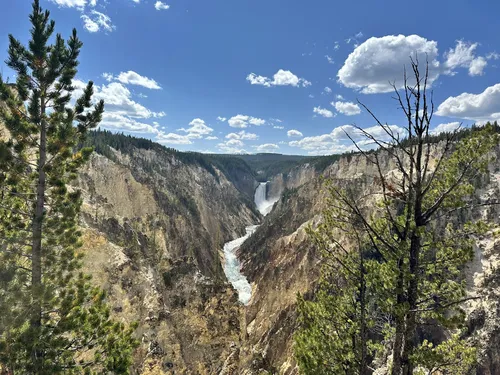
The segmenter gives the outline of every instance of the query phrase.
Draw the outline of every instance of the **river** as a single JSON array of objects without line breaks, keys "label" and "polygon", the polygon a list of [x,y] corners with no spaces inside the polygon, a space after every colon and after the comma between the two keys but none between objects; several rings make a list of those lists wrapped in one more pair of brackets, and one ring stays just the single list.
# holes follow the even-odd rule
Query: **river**
[{"label": "river", "polygon": [[[255,232],[259,225],[253,225],[246,228],[246,234],[243,236],[226,243],[223,248],[224,260],[224,271],[228,280],[238,292],[239,297],[239,301],[245,305],[249,303],[252,293],[252,287],[245,276],[241,272],[241,264],[236,254],[239,248],[247,238],[248,238]],[[279,198],[267,200],[267,182],[261,182],[255,192],[254,201],[260,213],[265,216],[271,211],[274,204]]]}]

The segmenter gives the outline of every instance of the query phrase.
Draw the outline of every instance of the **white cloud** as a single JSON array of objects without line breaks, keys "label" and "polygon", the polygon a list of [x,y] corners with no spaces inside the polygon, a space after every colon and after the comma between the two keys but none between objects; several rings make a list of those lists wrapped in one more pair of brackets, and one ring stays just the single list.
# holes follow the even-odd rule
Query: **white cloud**
[{"label": "white cloud", "polygon": [[284,126],[274,125],[273,128],[276,129],[283,130],[284,128]]},{"label": "white cloud", "polygon": [[229,141],[223,142],[218,144],[217,147],[221,152],[227,153],[238,154],[247,153],[247,152],[244,148],[243,150],[244,144],[241,140],[235,139],[230,139]]},{"label": "white cloud", "polygon": [[336,101],[338,102],[332,102],[331,105],[335,107],[337,111],[345,115],[349,116],[356,115],[361,113],[360,107],[356,103],[348,102]]},{"label": "white cloud", "polygon": [[67,7],[71,8],[75,7],[76,8],[81,8],[85,7],[86,3],[86,0],[51,0],[51,1],[59,6],[63,7]]},{"label": "white cloud", "polygon": [[114,76],[110,73],[105,73],[107,72],[103,73],[102,72],[102,76],[106,81],[111,82],[114,78]]},{"label": "white cloud", "polygon": [[250,73],[247,77],[246,80],[250,82],[253,85],[262,85],[267,87],[271,87],[272,83],[272,81],[267,77],[261,76],[254,73]]},{"label": "white cloud", "polygon": [[98,24],[87,16],[88,15],[82,15],[81,17],[84,23],[84,28],[88,31],[92,33],[98,32],[99,30],[100,29]]},{"label": "white cloud", "polygon": [[227,139],[246,140],[256,140],[260,137],[257,134],[245,132],[246,131],[241,131],[237,133],[231,133],[227,134],[225,138]]},{"label": "white cloud", "polygon": [[328,94],[331,93],[332,93],[332,89],[329,87],[325,87],[323,91]]},{"label": "white cloud", "polygon": [[487,53],[486,58],[489,60],[494,59],[492,60],[496,60],[500,59],[500,54],[499,54],[495,52],[492,52],[488,54]]},{"label": "white cloud", "polygon": [[495,121],[500,120],[500,83],[498,83],[485,89],[482,93],[478,94],[467,93],[463,93],[455,97],[450,97],[440,104],[436,113],[438,115],[466,119],[475,121],[481,123],[488,121]]},{"label": "white cloud", "polygon": [[300,131],[292,129],[287,132],[287,136],[290,137],[303,137],[303,135]]},{"label": "white cloud", "polygon": [[340,47],[340,45],[338,41],[335,41],[334,45],[333,49],[334,47],[334,50],[338,50]]},{"label": "white cloud", "polygon": [[168,5],[160,1],[157,1],[155,4],[155,9],[158,10],[168,10],[170,7],[170,5]]},{"label": "white cloud", "polygon": [[115,28],[110,17],[103,13],[93,10],[92,10],[87,14],[82,14],[81,17],[84,23],[84,28],[88,31],[92,33],[97,32],[101,30],[106,30],[104,31],[112,32]]},{"label": "white cloud", "polygon": [[329,64],[334,64],[334,61],[332,57],[328,55],[325,55],[325,57],[327,60]]},{"label": "white cloud", "polygon": [[179,129],[177,130],[182,131],[188,133],[187,136],[191,139],[200,139],[207,135],[211,134],[213,131],[213,129],[207,126],[203,120],[199,118],[195,118],[189,123],[190,127],[186,129],[184,128]]},{"label": "white cloud", "polygon": [[314,107],[313,112],[327,118],[331,118],[335,116],[334,115],[333,112],[327,109],[326,109],[319,107]]},{"label": "white cloud", "polygon": [[314,99],[314,95],[310,94],[307,96],[312,99],[313,97]]},{"label": "white cloud", "polygon": [[[153,122],[153,126],[143,121],[147,119],[159,118],[165,116],[165,112],[155,112],[138,103],[131,99],[131,93],[125,86],[118,82],[113,82],[102,86],[94,85],[94,101],[102,100],[101,99],[105,101],[105,111],[100,126],[107,129],[115,131],[121,131],[131,133],[148,134],[158,140],[165,135],[157,122]],[[72,85],[76,88],[73,94],[73,98],[77,98],[81,96],[86,85],[86,83],[80,80],[74,80]]]},{"label": "white cloud", "polygon": [[[356,150],[356,147],[346,134],[346,131],[359,147],[366,150],[374,148],[376,145],[365,137],[362,132],[351,125],[343,125],[332,130],[332,133],[315,136],[307,137],[300,140],[288,142],[291,147],[297,147],[314,155],[320,155],[346,152]],[[379,126],[366,128],[363,130],[382,141],[390,141],[387,133]],[[395,125],[389,125],[388,128],[395,134],[403,135],[405,130]]]},{"label": "white cloud", "polygon": [[155,141],[161,144],[177,144],[186,145],[191,144],[193,143],[189,137],[185,135],[181,135],[173,133],[167,133],[169,134],[165,134],[159,135]]},{"label": "white cloud", "polygon": [[251,125],[260,126],[265,124],[265,120],[258,118],[250,117],[249,120],[249,122]]},{"label": "white cloud", "polygon": [[469,69],[469,75],[473,76],[482,75],[487,63],[486,59],[483,57],[475,57],[475,51],[478,46],[478,43],[471,43],[459,40],[454,48],[445,53],[444,56],[446,59],[444,63],[445,74],[454,75],[457,73],[455,69],[460,67]]},{"label": "white cloud", "polygon": [[[113,82],[106,85],[94,85],[94,99],[97,100],[103,99],[105,102],[105,106],[106,112],[116,113],[125,116],[129,116],[135,118],[140,118],[163,117],[165,112],[154,112],[142,105],[136,102],[131,99],[131,92],[123,85],[117,82]],[[74,98],[78,97],[83,91],[86,85],[83,81],[76,80],[72,82],[75,87]]]},{"label": "white cloud", "polygon": [[204,139],[208,140],[218,140],[218,137],[216,136],[209,136]]},{"label": "white cloud", "polygon": [[277,73],[275,73],[272,80],[267,77],[254,74],[256,73],[251,73],[245,78],[253,85],[261,85],[266,87],[277,86],[284,86],[305,87],[310,86],[311,82],[297,76],[290,71],[286,71],[280,68]]},{"label": "white cloud", "polygon": [[339,100],[344,100],[344,97],[342,95],[338,94],[337,96],[336,94],[336,99]]},{"label": "white cloud", "polygon": [[[373,37],[368,39],[353,50],[338,73],[338,79],[340,83],[347,87],[359,90],[363,93],[367,94],[391,92],[393,89],[390,82],[395,82],[397,88],[403,88],[402,78],[404,65],[408,65],[410,56],[417,56],[424,62],[426,57],[429,62],[429,85],[439,76],[439,67],[437,42],[428,40],[417,35],[403,36],[388,35],[383,37]],[[425,64],[421,64],[423,70]]]},{"label": "white cloud", "polygon": [[157,82],[153,79],[143,76],[133,71],[129,71],[127,72],[122,72],[116,77],[115,77],[109,73],[103,73],[103,77],[107,80],[116,80],[120,82],[125,84],[136,85],[144,87],[149,89],[153,89],[157,90],[161,88]]},{"label": "white cloud", "polygon": [[218,115],[217,120],[221,122],[225,122],[227,119],[227,118],[219,116]]},{"label": "white cloud", "polygon": [[157,135],[161,132],[155,126],[144,123],[138,121],[129,117],[117,113],[109,112],[104,112],[101,124],[100,122],[100,126],[109,130],[118,131],[122,131],[132,133],[148,134]]},{"label": "white cloud", "polygon": [[231,127],[240,128],[245,128],[251,125],[259,126],[265,124],[265,120],[245,115],[238,114],[238,115],[231,117],[228,121],[228,122]]},{"label": "white cloud", "polygon": [[253,147],[255,148],[257,152],[271,152],[275,151],[279,149],[279,147],[277,144],[267,143],[268,144],[263,144]]},{"label": "white cloud", "polygon": [[469,67],[469,75],[473,76],[482,75],[483,75],[484,71],[484,69],[487,65],[487,62],[485,58],[480,56],[480,57],[475,58],[471,63]]},{"label": "white cloud", "polygon": [[460,128],[461,124],[460,122],[449,122],[451,123],[446,123],[440,124],[434,128],[431,132],[432,134],[436,134],[436,135],[444,132],[449,133],[451,133],[455,131]]}]

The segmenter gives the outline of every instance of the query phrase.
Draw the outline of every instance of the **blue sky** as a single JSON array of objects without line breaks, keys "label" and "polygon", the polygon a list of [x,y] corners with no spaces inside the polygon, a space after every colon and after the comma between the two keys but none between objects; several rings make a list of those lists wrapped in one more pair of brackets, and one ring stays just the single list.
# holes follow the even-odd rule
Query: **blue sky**
[{"label": "blue sky", "polygon": [[[56,22],[56,30],[67,37],[74,26],[84,43],[76,88],[81,88],[86,81],[93,80],[97,86],[97,97],[105,99],[107,106],[102,127],[152,139],[170,147],[207,152],[276,152],[292,154],[331,154],[353,149],[342,129],[352,132],[351,123],[368,128],[375,134],[374,123],[365,111],[355,103],[359,100],[371,108],[383,121],[398,130],[403,121],[387,85],[388,81],[400,81],[404,65],[409,63],[409,54],[429,55],[437,115],[432,122],[436,132],[453,129],[458,125],[500,119],[500,43],[497,30],[500,2],[486,0],[456,0],[451,7],[446,1],[418,1],[419,14],[415,14],[411,2],[362,0],[347,2],[326,1],[217,0],[41,0],[42,7],[49,9]],[[8,44],[7,34],[11,33],[24,42],[28,40],[30,0],[0,0],[4,16],[0,25],[0,59],[5,61]],[[13,75],[3,64],[2,71],[5,76]]]}]

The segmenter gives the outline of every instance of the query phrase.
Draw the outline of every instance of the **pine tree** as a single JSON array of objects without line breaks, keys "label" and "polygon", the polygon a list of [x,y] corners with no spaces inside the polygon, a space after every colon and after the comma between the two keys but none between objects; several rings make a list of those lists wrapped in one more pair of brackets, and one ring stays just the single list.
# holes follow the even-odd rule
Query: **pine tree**
[{"label": "pine tree", "polygon": [[[352,348],[348,362],[333,361],[336,366],[347,363],[345,373],[370,373],[370,360],[388,351],[392,354],[391,375],[411,375],[421,366],[448,374],[467,374],[474,362],[475,351],[459,334],[466,319],[460,305],[467,300],[463,269],[473,256],[473,245],[476,238],[493,227],[481,221],[460,224],[455,215],[489,202],[477,202],[473,197],[475,183],[487,169],[492,149],[498,144],[498,135],[490,124],[476,129],[460,140],[458,132],[445,135],[437,146],[430,143],[430,123],[433,113],[432,97],[427,94],[427,72],[422,76],[417,61],[412,61],[414,81],[411,85],[405,74],[405,88],[402,97],[395,86],[396,97],[407,119],[406,140],[402,141],[392,129],[378,120],[367,107],[389,142],[382,140],[358,127],[357,131],[380,148],[372,154],[358,149],[361,158],[365,158],[375,169],[376,175],[367,191],[355,191],[352,184],[342,187],[333,180],[329,186],[329,200],[323,223],[313,234],[326,264],[331,263],[340,270],[334,278],[344,280],[347,287],[335,288],[335,293],[325,294],[324,290],[332,287],[331,276],[323,269],[320,291],[311,302],[299,301],[299,314],[303,323],[296,340],[296,355],[301,368],[306,368],[304,358],[325,357],[324,342],[328,343],[327,348]],[[431,335],[423,339],[417,334],[432,326],[447,333],[452,338],[441,341]],[[344,322],[338,312],[351,311]],[[464,350],[447,351],[452,345]],[[396,173],[387,174],[388,164]],[[304,374],[323,373],[315,369]],[[314,347],[319,348],[321,353],[314,353]],[[375,338],[379,345],[372,345]]]},{"label": "pine tree", "polygon": [[109,372],[119,374],[128,373],[132,351],[136,343],[132,337],[133,329],[111,319],[104,292],[92,286],[89,277],[80,272],[82,255],[77,251],[81,244],[78,217],[81,204],[81,192],[67,185],[75,178],[79,167],[88,160],[93,149],[76,147],[84,140],[85,133],[100,123],[104,109],[104,102],[92,105],[93,83],[89,82],[82,94],[72,106],[73,80],[77,72],[78,58],[82,44],[75,29],[66,43],[58,33],[54,39],[54,44],[49,44],[56,26],[48,11],[42,11],[38,0],[34,0],[30,20],[32,25],[31,38],[26,48],[10,34],[7,64],[16,74],[16,83],[10,86],[0,76],[0,120],[6,127],[6,140],[0,141],[0,293],[0,364],[2,371],[12,374],[85,374]]}]

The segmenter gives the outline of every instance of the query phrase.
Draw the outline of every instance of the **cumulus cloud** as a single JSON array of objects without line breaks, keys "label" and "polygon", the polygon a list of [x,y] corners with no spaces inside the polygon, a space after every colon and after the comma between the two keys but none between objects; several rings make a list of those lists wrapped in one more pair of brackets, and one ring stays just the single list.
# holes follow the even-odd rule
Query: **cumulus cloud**
[{"label": "cumulus cloud", "polygon": [[[153,89],[157,90],[161,88],[157,82],[153,79],[143,76],[133,71],[129,71],[127,72],[122,72],[116,77],[114,77],[108,73],[105,77],[108,81],[109,79],[113,80],[113,79],[125,84],[136,85],[144,87],[149,89]],[[103,76],[104,78],[104,73]]]},{"label": "cumulus cloud", "polygon": [[244,144],[241,140],[237,139],[231,139],[228,141],[226,141],[218,144],[217,147],[221,152],[235,154],[240,154],[247,153],[247,152],[244,148],[243,150]]},{"label": "cumulus cloud", "polygon": [[129,71],[127,72],[122,72],[117,76],[112,75],[114,74],[108,73],[103,73],[102,76],[106,81],[110,82],[114,81],[118,81],[125,84],[136,85],[144,87],[149,89],[153,89],[157,90],[161,88],[157,82],[153,79],[143,76],[133,71]]},{"label": "cumulus cloud", "polygon": [[[105,111],[100,126],[113,131],[119,131],[131,133],[147,134],[158,140],[165,135],[157,122],[153,122],[152,126],[145,121],[165,116],[165,112],[155,112],[136,102],[132,98],[131,92],[123,85],[118,82],[110,82],[112,83],[101,85],[94,85],[94,101],[102,100],[101,99],[105,101]],[[76,88],[73,94],[73,100],[81,96],[87,83],[80,80],[74,80],[72,85]]]},{"label": "cumulus cloud", "polygon": [[473,76],[482,75],[483,75],[484,71],[484,69],[487,65],[487,61],[484,57],[480,56],[480,57],[475,58],[471,63],[469,67],[469,75]]},{"label": "cumulus cloud", "polygon": [[115,28],[110,17],[103,13],[93,10],[92,9],[89,13],[80,15],[82,20],[83,20],[85,29],[90,32],[93,33],[103,30],[108,32],[112,32]]},{"label": "cumulus cloud", "polygon": [[170,7],[170,5],[168,5],[160,1],[157,1],[155,4],[155,9],[158,10],[168,10]]},{"label": "cumulus cloud", "polygon": [[277,144],[267,143],[268,144],[263,144],[253,147],[255,148],[257,152],[271,152],[275,151],[279,149],[279,147]]},{"label": "cumulus cloud", "polygon": [[473,76],[482,75],[484,69],[487,65],[487,62],[485,58],[480,56],[476,58],[475,51],[478,46],[478,43],[472,43],[459,40],[454,48],[446,52],[444,56],[446,60],[444,64],[445,74],[454,75],[457,73],[455,69],[460,67],[469,69],[469,75]]},{"label": "cumulus cloud", "polygon": [[277,86],[284,86],[305,87],[310,86],[311,82],[307,81],[306,79],[300,78],[291,72],[287,70],[279,69],[277,73],[274,74],[273,79],[264,76],[256,75],[255,73],[251,73],[245,78],[253,85],[261,85],[266,87]]},{"label": "cumulus cloud", "polygon": [[75,7],[76,8],[84,8],[87,2],[86,0],[51,0],[51,2],[52,2],[58,5],[58,6],[71,8]]},{"label": "cumulus cloud", "polygon": [[[111,112],[135,118],[142,118],[161,117],[165,116],[165,112],[155,112],[150,110],[144,106],[131,99],[132,95],[129,89],[119,82],[113,82],[100,86],[98,85],[94,85],[94,99],[97,100],[104,99],[106,107],[106,112]],[[75,88],[74,97],[78,97],[83,91],[87,83],[74,79],[73,84]]]},{"label": "cumulus cloud", "polygon": [[455,131],[461,127],[461,123],[459,122],[449,122],[451,123],[446,123],[440,124],[434,128],[431,132],[432,134],[436,134],[436,135],[444,132],[447,133],[451,133]]},{"label": "cumulus cloud", "polygon": [[359,90],[363,93],[368,94],[391,92],[393,89],[390,82],[395,82],[396,87],[402,88],[403,66],[408,64],[410,56],[418,56],[422,59],[428,58],[429,64],[429,84],[436,80],[439,75],[440,64],[437,59],[438,55],[437,42],[426,39],[417,35],[406,36],[402,35],[390,35],[382,37],[373,37],[368,39],[355,48],[353,52],[349,55],[344,64],[338,73],[338,81],[346,87]]},{"label": "cumulus cloud", "polygon": [[299,131],[294,129],[287,131],[287,136],[290,137],[303,137],[303,134]]},{"label": "cumulus cloud", "polygon": [[246,140],[256,140],[260,137],[258,135],[253,133],[249,133],[243,130],[237,133],[231,133],[227,134],[225,138],[227,139]]},{"label": "cumulus cloud", "polygon": [[332,93],[332,89],[331,88],[327,86],[328,87],[325,87],[323,91],[324,91],[324,93],[328,94]]},{"label": "cumulus cloud", "polygon": [[162,134],[157,137],[155,141],[161,144],[169,144],[186,145],[191,144],[193,143],[189,137],[185,135],[181,135],[174,133],[169,133],[167,134]]},{"label": "cumulus cloud", "polygon": [[139,121],[135,119],[122,115],[118,113],[110,112],[106,112],[103,114],[103,118],[100,124],[100,127],[110,130],[115,131],[119,131],[131,133],[149,134],[156,135],[160,133],[157,126],[150,125]]},{"label": "cumulus cloud", "polygon": [[188,128],[182,128],[178,130],[187,133],[187,137],[191,139],[200,139],[207,135],[211,134],[213,131],[213,129],[206,125],[204,121],[205,120],[203,120],[199,118],[195,118],[189,123],[190,127]]},{"label": "cumulus cloud", "polygon": [[[306,137],[299,140],[289,142],[289,146],[299,148],[313,155],[319,155],[341,153],[356,150],[356,147],[349,138],[347,134],[355,141],[358,147],[366,150],[376,148],[375,144],[366,138],[360,130],[351,125],[344,125],[334,129],[328,134],[324,134],[316,136]],[[386,132],[379,125],[363,129],[368,133],[380,140],[388,142],[390,140]],[[395,125],[387,125],[388,129],[395,134],[403,135],[405,133],[404,129]]]},{"label": "cumulus cloud", "polygon": [[250,116],[238,114],[238,115],[232,117],[228,120],[228,124],[232,127],[239,128],[245,128],[251,125],[260,126],[265,124],[265,120],[258,118]]},{"label": "cumulus cloud", "polygon": [[336,101],[338,102],[332,102],[331,105],[334,106],[339,113],[349,116],[356,115],[361,113],[360,107],[356,103],[348,102]]},{"label": "cumulus cloud", "polygon": [[318,106],[319,107],[314,107],[313,112],[319,115],[327,118],[331,118],[335,116],[334,115],[333,112],[329,110]]},{"label": "cumulus cloud", "polygon": [[227,118],[219,116],[218,115],[217,120],[221,122],[225,122],[227,119]]},{"label": "cumulus cloud", "polygon": [[499,83],[485,89],[482,93],[477,94],[467,93],[463,93],[455,97],[450,97],[440,104],[436,113],[438,115],[465,119],[474,121],[479,123],[483,123],[487,121],[496,121],[500,120],[500,83]]}]

